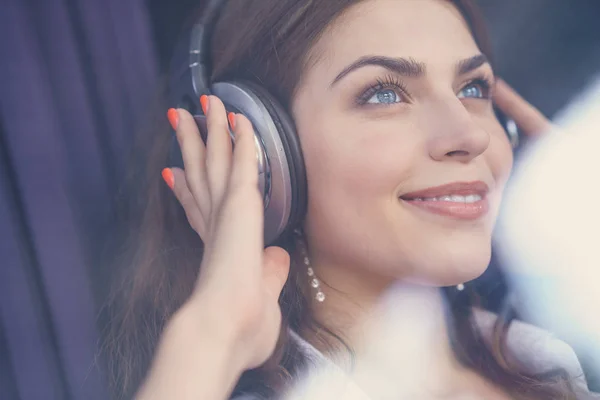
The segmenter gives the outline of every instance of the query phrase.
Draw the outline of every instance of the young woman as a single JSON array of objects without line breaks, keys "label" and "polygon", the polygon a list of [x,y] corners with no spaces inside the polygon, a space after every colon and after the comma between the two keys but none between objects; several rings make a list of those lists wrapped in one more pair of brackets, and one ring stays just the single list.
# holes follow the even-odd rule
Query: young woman
[{"label": "young woman", "polygon": [[[355,398],[384,398],[382,387],[358,373],[374,350],[368,334],[374,325],[386,329],[377,316],[381,297],[394,287],[394,324],[416,334],[395,342],[392,363],[398,372],[394,398],[464,398],[465,393],[480,399],[581,399],[589,396],[572,350],[535,328],[476,311],[467,295],[449,304],[446,289],[479,277],[489,263],[493,228],[512,163],[512,147],[493,110],[493,100],[531,136],[549,129],[549,122],[495,76],[481,18],[471,0],[243,0],[231,0],[221,13],[211,42],[212,80],[245,80],[262,86],[283,105],[293,118],[302,149],[308,184],[308,208],[301,224],[280,239],[277,246],[263,248],[263,201],[257,189],[258,178],[252,124],[241,114],[228,114],[218,96],[199,98],[209,126],[206,147],[190,114],[181,108],[167,111],[182,152],[185,168],[167,168],[161,173],[169,187],[158,180],[169,151],[168,129],[153,139],[145,169],[148,185],[131,203],[138,219],[124,245],[130,255],[121,257],[121,276],[111,300],[106,348],[117,398],[172,399],[282,398],[304,372],[322,363],[335,363],[354,385]],[[354,354],[353,366],[341,361],[340,354]],[[229,138],[229,126],[236,137],[234,151]],[[534,349],[541,339],[547,344],[542,352]],[[415,349],[420,357],[403,358]]]}]

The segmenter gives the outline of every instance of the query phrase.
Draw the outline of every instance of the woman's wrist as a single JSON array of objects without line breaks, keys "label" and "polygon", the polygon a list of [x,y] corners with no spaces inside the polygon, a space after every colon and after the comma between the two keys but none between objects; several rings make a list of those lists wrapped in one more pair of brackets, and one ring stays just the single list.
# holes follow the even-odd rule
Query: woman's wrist
[{"label": "woman's wrist", "polygon": [[226,363],[230,370],[239,375],[246,369],[241,356],[237,350],[239,338],[235,327],[227,317],[223,311],[219,310],[218,304],[214,304],[206,299],[191,298],[176,314],[170,324],[174,324],[171,329],[181,331],[179,335],[188,338],[184,340],[194,341],[193,348],[202,351],[207,345],[216,353],[221,354],[221,359]]},{"label": "woman's wrist", "polygon": [[186,399],[208,398],[213,399],[227,399],[241,375],[245,369],[240,355],[236,353],[235,336],[234,331],[225,325],[222,320],[218,320],[207,307],[198,307],[193,303],[187,303],[175,313],[165,328],[155,359],[155,364],[149,374],[136,399],[141,400],[160,400],[169,398]]}]

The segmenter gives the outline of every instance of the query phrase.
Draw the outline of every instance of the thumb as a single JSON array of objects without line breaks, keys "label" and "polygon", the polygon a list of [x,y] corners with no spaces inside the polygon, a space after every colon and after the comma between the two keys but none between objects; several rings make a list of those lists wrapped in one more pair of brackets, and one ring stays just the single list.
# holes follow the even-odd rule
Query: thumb
[{"label": "thumb", "polygon": [[267,292],[277,300],[288,277],[290,265],[290,257],[287,251],[280,247],[272,246],[265,249],[263,255],[263,279]]}]

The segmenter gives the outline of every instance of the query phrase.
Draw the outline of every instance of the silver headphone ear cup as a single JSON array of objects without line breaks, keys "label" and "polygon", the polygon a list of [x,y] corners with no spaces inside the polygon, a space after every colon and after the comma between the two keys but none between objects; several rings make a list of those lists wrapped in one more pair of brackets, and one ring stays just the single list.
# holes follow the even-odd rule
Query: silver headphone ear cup
[{"label": "silver headphone ear cup", "polygon": [[301,151],[293,124],[282,108],[276,104],[264,90],[247,83],[218,82],[211,87],[211,92],[220,98],[229,109],[238,111],[245,115],[252,123],[254,127],[258,145],[262,148],[266,157],[266,169],[264,173],[266,206],[265,211],[265,244],[272,244],[283,234],[293,228],[304,215],[306,200],[306,180]]},{"label": "silver headphone ear cup", "polygon": [[300,141],[296,131],[295,124],[285,109],[262,87],[250,82],[241,82],[240,85],[251,91],[261,100],[263,105],[269,110],[269,114],[277,128],[285,152],[287,156],[292,190],[292,205],[287,227],[282,234],[291,233],[301,223],[305,216],[307,204],[307,181],[303,155]]}]

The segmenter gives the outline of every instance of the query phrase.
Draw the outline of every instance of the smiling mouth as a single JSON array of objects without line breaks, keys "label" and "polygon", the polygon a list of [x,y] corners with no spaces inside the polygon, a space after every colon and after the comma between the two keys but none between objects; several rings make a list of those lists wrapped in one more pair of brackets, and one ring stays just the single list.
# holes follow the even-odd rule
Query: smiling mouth
[{"label": "smiling mouth", "polygon": [[489,203],[487,197],[489,189],[485,183],[480,181],[474,182],[458,182],[430,188],[406,194],[400,196],[400,200],[413,207],[435,214],[460,220],[476,220],[487,214],[489,210]]}]

